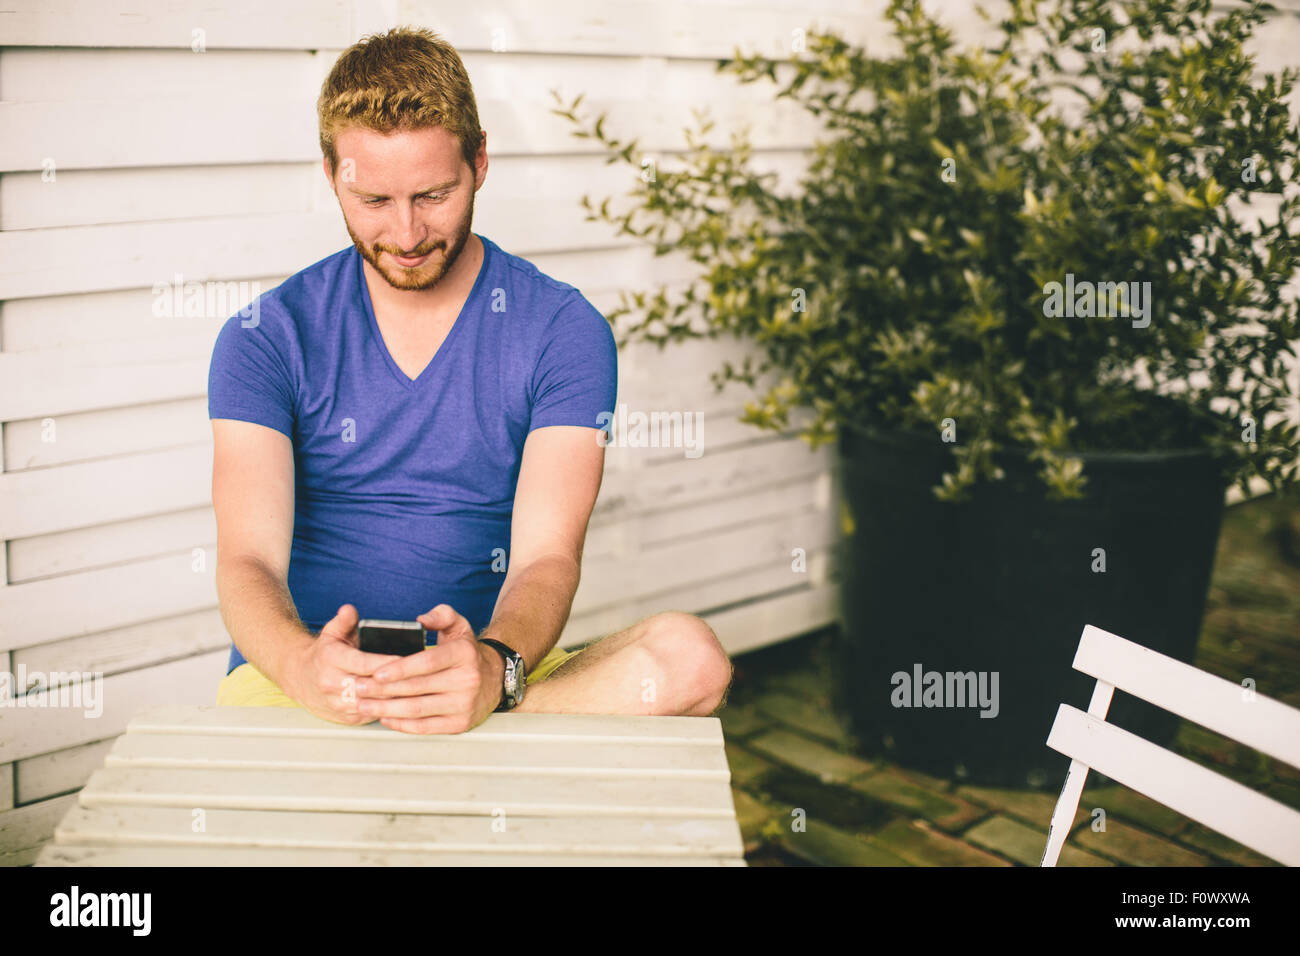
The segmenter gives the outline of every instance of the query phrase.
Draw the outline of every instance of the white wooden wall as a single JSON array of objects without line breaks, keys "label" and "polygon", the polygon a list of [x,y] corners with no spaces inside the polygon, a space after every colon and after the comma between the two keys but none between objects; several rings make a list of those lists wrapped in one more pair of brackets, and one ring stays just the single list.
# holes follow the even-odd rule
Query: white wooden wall
[{"label": "white wooden wall", "polygon": [[[201,318],[153,318],[152,285],[174,279],[259,282],[262,291],[350,242],[319,167],[314,104],[322,80],[340,51],[365,34],[405,22],[432,27],[460,50],[475,87],[492,166],[476,207],[475,230],[582,290],[604,312],[616,305],[620,289],[650,289],[691,275],[686,259],[662,259],[584,218],[578,199],[627,194],[633,170],[611,164],[550,110],[550,87],[609,115],[608,130],[664,158],[682,150],[693,107],[710,106],[719,149],[736,123],[750,123],[756,164],[794,181],[817,131],[797,108],[773,105],[768,85],[743,86],[712,67],[736,47],[775,55],[788,50],[793,31],[819,23],[880,49],[882,0],[622,0],[594,5],[575,0],[493,0],[471,5],[351,0],[227,0],[219,5],[161,0],[11,0],[0,14],[0,581],[0,670],[102,672],[104,711],[96,720],[70,709],[0,708],[0,865],[29,863],[134,711],[163,703],[209,704],[225,668],[228,640],[215,605],[215,523],[210,506],[211,441],[205,394],[211,343],[232,309]],[[605,480],[587,541],[583,579],[562,645],[578,644],[666,608],[703,614],[733,654],[815,629],[836,620],[834,452],[736,423],[750,390],[734,385],[715,395],[707,374],[745,350],[721,341],[676,347],[667,354],[639,345],[621,352],[618,402],[631,410],[704,412],[706,454],[690,460],[680,448],[608,449]],[[966,0],[945,0],[944,15],[965,39],[982,28]],[[1299,38],[1292,16],[1280,42],[1269,38],[1272,59],[1287,57]],[[807,572],[790,569],[795,547],[807,552]],[[206,52],[190,49],[200,29]]]}]

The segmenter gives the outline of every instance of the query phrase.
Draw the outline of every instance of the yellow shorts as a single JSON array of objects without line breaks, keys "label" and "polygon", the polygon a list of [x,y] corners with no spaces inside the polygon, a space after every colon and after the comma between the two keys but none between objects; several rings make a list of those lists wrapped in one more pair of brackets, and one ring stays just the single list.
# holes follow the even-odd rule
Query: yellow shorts
[{"label": "yellow shorts", "polygon": [[[297,707],[302,706],[288,696],[272,681],[250,663],[244,663],[228,674],[219,683],[215,703],[220,706],[266,706]],[[551,650],[527,677],[527,684],[535,684],[543,680],[568,659],[577,655],[581,651],[565,651],[557,646]]]}]

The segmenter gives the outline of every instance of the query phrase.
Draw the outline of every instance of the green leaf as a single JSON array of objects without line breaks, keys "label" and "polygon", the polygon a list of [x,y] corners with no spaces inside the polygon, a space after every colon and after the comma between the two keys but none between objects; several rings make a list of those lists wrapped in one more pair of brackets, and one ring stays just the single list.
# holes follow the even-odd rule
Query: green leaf
[{"label": "green leaf", "polygon": [[953,151],[936,138],[931,138],[930,141],[931,148],[939,155],[944,158],[953,158]]}]

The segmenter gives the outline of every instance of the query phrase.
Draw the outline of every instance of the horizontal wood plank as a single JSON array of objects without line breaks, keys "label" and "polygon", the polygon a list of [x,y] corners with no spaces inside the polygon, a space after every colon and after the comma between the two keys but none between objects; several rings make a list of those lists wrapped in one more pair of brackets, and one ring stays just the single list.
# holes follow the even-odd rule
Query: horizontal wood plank
[{"label": "horizontal wood plank", "polygon": [[488,866],[493,867],[550,866],[746,866],[742,857],[682,857],[658,855],[633,856],[605,856],[590,854],[501,854],[364,851],[329,849],[194,848],[190,847],[68,847],[51,844],[36,858],[36,866],[102,867],[193,866],[199,867],[300,866]]},{"label": "horizontal wood plank", "polygon": [[[855,31],[878,22],[834,13],[837,7],[820,0],[794,17],[776,4],[747,4],[741,17],[733,5],[689,0],[618,0],[602,6],[599,17],[579,0],[554,0],[542,18],[527,0],[498,0],[491,9],[457,8],[421,0],[406,0],[382,7],[342,0],[299,0],[275,5],[239,0],[197,15],[190,9],[160,0],[136,0],[134,17],[119,17],[114,8],[85,0],[13,0],[0,19],[0,30],[8,45],[190,48],[195,27],[204,27],[206,49],[341,49],[359,38],[358,30],[373,30],[400,23],[435,23],[438,33],[460,50],[584,54],[652,55],[686,57],[726,56],[737,46],[774,51],[788,49],[791,26],[805,26],[814,19]],[[882,0],[870,0],[870,9],[878,18]]]},{"label": "horizontal wood plank", "polygon": [[[827,583],[818,585],[811,581],[783,593],[765,594],[716,610],[701,610],[701,616],[715,632],[728,655],[735,655],[820,629],[841,619],[839,581],[831,576]],[[559,646],[568,648],[608,635],[665,608],[694,605],[679,605],[671,601],[651,599],[627,608],[617,608],[571,620],[560,639]]]},{"label": "horizontal wood plank", "polygon": [[179,446],[211,442],[212,435],[205,396],[50,417],[9,423],[5,429],[7,472],[12,473],[33,468],[45,468],[125,454],[159,451]]},{"label": "horizontal wood plank", "polygon": [[0,649],[21,648],[129,626],[146,621],[210,609],[217,606],[214,562],[208,561],[197,571],[193,554],[186,552],[0,588]]},{"label": "horizontal wood plank", "polygon": [[100,3],[95,0],[11,0],[0,15],[0,34],[10,46],[162,47],[191,49],[194,28],[204,29],[206,47],[292,48],[344,45],[352,41],[352,0],[287,0],[272,5],[254,0],[233,0],[218,7],[195,8],[162,0],[134,0],[126,16],[117,5]]},{"label": "horizontal wood plank", "polygon": [[[206,703],[214,700],[218,683],[224,674],[228,654],[225,649],[92,681],[81,689],[80,706],[38,706],[42,702],[64,702],[62,689],[29,694],[27,706],[10,705],[0,708],[0,764],[112,737],[124,732],[129,720],[141,710],[157,706]],[[65,698],[69,704],[78,703],[70,694]]]},{"label": "horizontal wood plank", "polygon": [[[210,318],[191,317],[181,318],[153,315],[154,290],[152,286],[93,292],[82,292],[0,301],[4,334],[4,357],[26,352],[72,349],[75,354],[91,351],[91,347],[110,343],[133,342],[144,347],[147,342],[167,338],[180,339],[179,350],[192,349],[210,356],[213,342],[229,315]],[[250,275],[228,277],[230,281],[252,293],[270,291],[288,276]],[[63,411],[80,412],[113,407],[111,402],[100,403],[88,395],[81,405],[61,406]],[[185,391],[158,401],[192,398],[193,385],[186,382]],[[9,422],[25,417],[5,410]],[[81,361],[89,366],[94,358],[87,354]],[[200,335],[199,339],[186,341],[191,335]],[[159,281],[173,283],[174,276]],[[206,372],[202,381],[206,392]]]},{"label": "horizontal wood plank", "polygon": [[188,552],[197,560],[215,561],[216,551],[196,555],[194,548],[205,549],[217,539],[215,516],[212,507],[208,505],[159,514],[107,522],[86,527],[34,535],[10,541],[10,585],[58,575],[92,570],[130,561],[152,559],[179,552]]},{"label": "horizontal wood plank", "polygon": [[829,445],[811,451],[799,438],[768,436],[765,441],[715,454],[705,454],[697,459],[669,456],[646,467],[609,475],[610,488],[607,498],[603,489],[598,508],[609,513],[609,521],[626,515],[654,513],[668,506],[681,507],[702,502],[723,500],[732,495],[815,476],[832,468],[837,452]]},{"label": "horizontal wood plank", "polygon": [[288,164],[124,168],[76,170],[56,168],[53,183],[39,172],[8,172],[0,177],[0,231],[94,225],[157,220],[311,211],[314,202],[312,173],[323,177],[322,169]]},{"label": "horizontal wood plank", "polygon": [[229,639],[218,609],[214,607],[190,613],[149,620],[136,624],[21,649],[14,652],[15,666],[22,664],[30,672],[99,672],[109,676],[192,656],[229,646]]},{"label": "horizontal wood plank", "polygon": [[76,794],[71,794],[0,812],[0,867],[30,865],[43,845],[51,840],[57,824],[77,800]]},{"label": "horizontal wood plank", "polygon": [[482,774],[665,778],[729,780],[728,767],[721,748],[674,744],[634,744],[589,740],[541,742],[530,739],[525,749],[517,741],[475,737],[472,746],[463,745],[464,735],[430,738],[422,748],[410,747],[400,740],[342,738],[304,739],[299,736],[198,735],[133,732],[118,738],[103,765],[115,768],[154,768],[336,771],[351,773],[385,772],[436,775],[451,773]]},{"label": "horizontal wood plank", "polygon": [[222,90],[237,94],[247,89],[232,83],[234,77],[293,99],[317,95],[335,55],[318,56],[306,47],[298,49],[212,50],[198,56],[189,48],[114,48],[110,46],[71,47],[56,43],[54,47],[32,46],[6,46],[0,56],[6,99],[16,102],[86,100],[92,90],[96,99],[124,101],[155,96],[162,90],[184,90],[199,96],[215,95]]},{"label": "horizontal wood plank", "polygon": [[503,812],[508,816],[582,814],[643,817],[733,817],[730,786],[726,781],[568,775],[497,775],[454,773],[438,774],[435,783],[421,774],[386,772],[347,774],[336,771],[147,769],[109,767],[95,772],[80,793],[81,806],[156,806],[307,811],[460,814]]},{"label": "horizontal wood plank", "polygon": [[120,846],[254,847],[261,850],[304,848],[499,855],[510,854],[652,855],[673,857],[743,855],[740,831],[734,818],[650,819],[644,820],[615,817],[450,816],[324,812],[304,813],[257,810],[204,810],[200,818],[191,807],[74,807],[56,829],[55,838],[60,845]]},{"label": "horizontal wood plank", "polygon": [[[0,353],[0,420],[41,419],[91,410],[193,398],[205,395],[214,339],[211,329],[204,329],[195,334],[183,329],[172,335],[71,346],[55,350]],[[0,233],[0,246],[5,234]]]},{"label": "horizontal wood plank", "polygon": [[706,615],[705,619],[718,636],[725,649],[732,655],[749,651],[823,628],[841,619],[839,583],[835,582],[827,585],[810,587],[783,595],[756,600],[735,608]]},{"label": "horizontal wood plank", "polygon": [[109,738],[27,758],[14,763],[17,798],[23,803],[34,802],[80,789],[94,772],[101,768],[116,738]]},{"label": "horizontal wood plank", "polygon": [[[446,735],[442,741],[444,746],[476,746],[479,741],[494,740],[540,743],[612,741],[626,744],[715,746],[723,742],[721,725],[717,718],[615,715],[545,714],[494,713],[467,735]],[[378,739],[410,746],[427,746],[427,737],[394,732],[377,723],[358,726],[336,724],[295,708],[281,708],[171,705],[152,708],[134,715],[128,726],[132,733],[200,735],[225,734],[243,737],[291,737],[372,741]]]},{"label": "horizontal wood plank", "polygon": [[[0,233],[0,260],[6,264],[0,274],[0,299],[143,287],[152,289],[156,283],[171,283],[178,272],[187,281],[217,280],[233,274],[291,273],[346,246],[349,241],[341,217],[335,212],[265,214],[256,216],[27,230]],[[76,248],[86,264],[73,271],[61,264],[61,249]]]},{"label": "horizontal wood plank", "polygon": [[607,556],[621,557],[635,548],[660,546],[693,534],[699,535],[749,522],[761,522],[796,513],[827,507],[823,486],[831,475],[823,471],[809,476],[797,476],[791,480],[751,490],[742,490],[722,500],[687,503],[648,514],[628,515],[616,521],[608,519],[590,529],[584,549],[584,561]]},{"label": "horizontal wood plank", "polygon": [[809,511],[780,516],[745,527],[717,531],[706,538],[688,539],[662,547],[636,551],[615,562],[597,562],[585,568],[573,604],[575,611],[585,612],[596,607],[621,605],[630,594],[640,594],[650,581],[660,590],[706,580],[722,580],[735,573],[771,565],[784,567],[789,573],[789,586],[796,586],[804,581],[802,575],[793,569],[795,549],[819,550],[830,545],[836,534],[831,516],[826,511]]},{"label": "horizontal wood plank", "polygon": [[[777,566],[661,592],[571,617],[557,645],[563,648],[572,648],[614,633],[656,613],[669,609],[694,609],[714,628],[725,651],[734,654],[819,628],[836,619],[820,597],[809,603],[808,592],[821,590],[823,583],[835,580],[834,555],[825,551],[809,553],[808,573],[792,588],[789,566]],[[767,632],[757,632],[753,629],[778,625],[791,628],[769,638]],[[781,610],[789,604],[791,611]]]}]

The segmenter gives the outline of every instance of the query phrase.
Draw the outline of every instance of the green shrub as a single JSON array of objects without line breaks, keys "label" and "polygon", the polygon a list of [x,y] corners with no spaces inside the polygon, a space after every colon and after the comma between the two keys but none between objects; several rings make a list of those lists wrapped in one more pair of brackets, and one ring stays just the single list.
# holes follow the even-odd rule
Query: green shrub
[{"label": "green shrub", "polygon": [[[962,499],[977,481],[1004,477],[996,461],[1003,447],[1027,450],[1052,497],[1080,497],[1086,484],[1078,451],[1210,449],[1228,484],[1261,474],[1275,490],[1295,487],[1300,438],[1285,412],[1291,393],[1286,362],[1300,333],[1297,297],[1286,288],[1300,263],[1294,188],[1300,139],[1285,102],[1298,72],[1256,79],[1243,46],[1265,15],[1266,5],[1211,14],[1209,0],[1014,0],[990,47],[963,51],[916,0],[893,0],[887,10],[901,51],[874,57],[832,33],[809,32],[806,55],[780,60],[740,54],[717,63],[747,83],[766,78],[823,124],[826,132],[797,191],[777,195],[774,175],[752,173],[747,135],[735,132],[730,150],[713,150],[703,141],[713,124],[699,113],[681,168],[637,177],[631,208],[619,213],[584,196],[588,217],[653,242],[656,255],[681,250],[702,267],[700,280],[682,292],[628,293],[609,319],[635,315],[621,340],[671,341],[730,333],[761,345],[761,363],[726,364],[711,377],[717,389],[777,369],[778,383],[747,405],[743,420],[765,429],[786,430],[792,408],[812,410],[798,433],[814,448],[833,439],[842,422],[939,432],[946,418],[956,424],[955,469],[934,492],[940,499]],[[1085,295],[1070,315],[1058,315],[1048,283],[1070,281],[1149,284],[1150,296],[1106,301],[1128,314],[1090,314]],[[582,96],[555,109],[608,149],[608,161],[644,166],[635,141],[621,142],[577,114]],[[1252,227],[1229,211],[1229,202],[1272,193],[1277,212]]]}]

